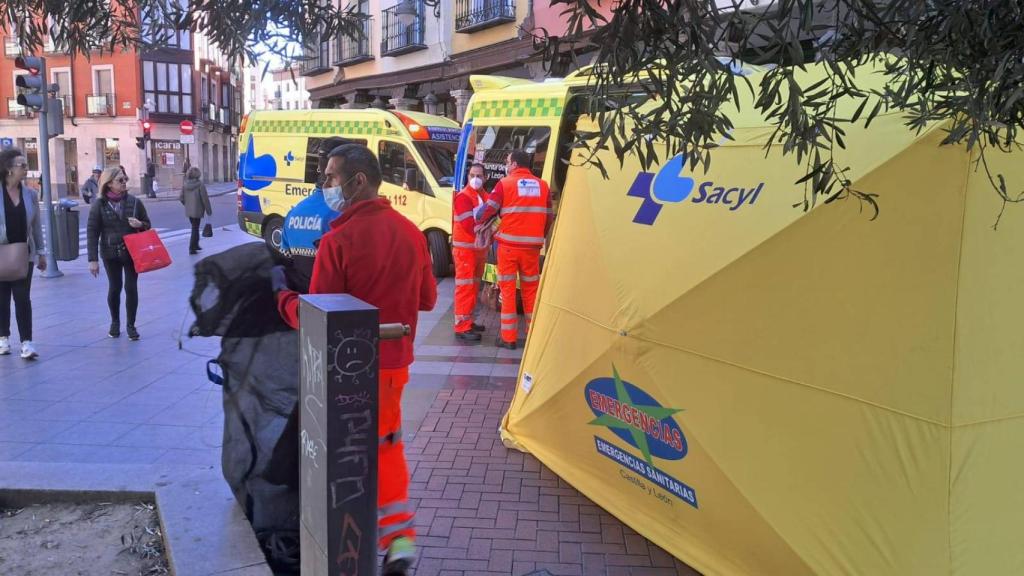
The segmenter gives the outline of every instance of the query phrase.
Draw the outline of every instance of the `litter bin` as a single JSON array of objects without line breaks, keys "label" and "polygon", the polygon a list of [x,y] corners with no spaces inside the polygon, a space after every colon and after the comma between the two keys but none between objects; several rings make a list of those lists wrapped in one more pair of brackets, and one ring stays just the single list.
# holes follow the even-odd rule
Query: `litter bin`
[{"label": "litter bin", "polygon": [[[53,202],[53,216],[50,221],[50,230],[55,230],[54,247],[54,258],[59,261],[72,261],[77,259],[80,250],[79,231],[79,211],[72,209],[78,206],[78,202],[68,199],[63,199],[58,202]],[[46,237],[48,229],[44,226],[44,246],[46,243]],[[44,209],[45,205],[41,204],[40,208]]]}]

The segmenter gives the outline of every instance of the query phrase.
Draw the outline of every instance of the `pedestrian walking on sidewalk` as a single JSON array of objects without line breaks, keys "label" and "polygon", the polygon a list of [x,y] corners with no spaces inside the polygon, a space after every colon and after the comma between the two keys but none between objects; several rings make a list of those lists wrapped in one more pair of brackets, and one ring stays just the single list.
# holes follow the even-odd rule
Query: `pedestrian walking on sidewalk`
[{"label": "pedestrian walking on sidewalk", "polygon": [[[32,310],[30,296],[33,260],[38,259],[37,267],[42,271],[46,269],[38,200],[35,191],[22,185],[28,166],[26,157],[20,150],[12,148],[0,152],[0,180],[3,198],[0,202],[0,245],[25,245],[23,256],[13,255],[16,260],[20,260],[26,271],[25,276],[20,279],[0,282],[0,355],[10,355],[11,298],[13,298],[21,346],[21,357],[27,360],[34,360],[39,356],[33,345],[32,324]],[[20,252],[22,248],[10,246],[9,250]]]},{"label": "pedestrian walking on sidewalk", "polygon": [[98,195],[98,181],[103,169],[99,167],[95,167],[93,170],[91,175],[82,186],[81,191],[81,195],[86,204],[90,204],[93,199]]},{"label": "pedestrian walking on sidewalk", "polygon": [[184,205],[186,217],[190,220],[191,232],[189,250],[189,254],[194,255],[201,249],[199,242],[201,221],[204,215],[208,216],[212,215],[212,209],[207,190],[201,179],[201,171],[195,167],[188,169],[179,200]]},{"label": "pedestrian walking on sidewalk", "polygon": [[141,200],[127,193],[128,178],[122,168],[107,168],[99,180],[99,199],[90,209],[87,228],[87,239],[89,270],[94,277],[98,276],[99,267],[98,260],[102,258],[108,279],[108,294],[107,298],[111,321],[108,335],[112,338],[120,337],[120,295],[123,287],[125,294],[125,305],[127,316],[127,333],[130,340],[138,340],[140,336],[136,328],[136,319],[138,304],[138,275],[124,241],[124,236],[150,229],[151,223],[144,205]]},{"label": "pedestrian walking on sidewalk", "polygon": [[[315,257],[310,293],[317,294],[347,293],[378,307],[380,323],[402,323],[410,326],[411,334],[405,338],[380,342],[379,387],[378,504],[379,547],[386,551],[382,576],[405,574],[415,558],[413,510],[408,499],[409,477],[401,439],[401,396],[408,379],[419,311],[430,311],[436,303],[437,293],[430,256],[424,236],[412,222],[393,208],[388,200],[378,196],[381,179],[380,166],[372,151],[362,144],[346,144],[330,152],[323,192],[336,188],[342,199],[338,208],[343,214],[332,222],[330,231],[323,235]],[[282,317],[293,328],[299,329],[299,293],[287,289],[284,268],[279,265],[272,270],[271,279]]]}]

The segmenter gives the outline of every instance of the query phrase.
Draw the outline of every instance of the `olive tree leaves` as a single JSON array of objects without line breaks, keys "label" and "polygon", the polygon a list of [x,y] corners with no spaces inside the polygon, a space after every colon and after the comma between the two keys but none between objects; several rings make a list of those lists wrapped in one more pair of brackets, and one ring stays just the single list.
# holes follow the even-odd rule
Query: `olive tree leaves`
[{"label": "olive tree leaves", "polygon": [[[1009,191],[1004,176],[992,173],[984,160],[986,150],[1015,150],[1024,111],[1024,19],[1020,3],[940,0],[620,0],[603,12],[597,0],[556,0],[576,36],[593,27],[592,43],[597,47],[596,65],[590,70],[589,112],[594,113],[600,129],[581,134],[575,146],[589,150],[588,162],[598,162],[594,152],[609,149],[619,156],[634,152],[645,167],[675,153],[686,153],[692,168],[710,166],[710,152],[729,136],[741,89],[753,91],[755,109],[772,127],[765,150],[778,149],[804,167],[804,198],[795,205],[808,209],[820,202],[853,197],[878,215],[876,195],[855,189],[847,176],[848,168],[837,164],[835,151],[845,148],[845,129],[853,125],[869,126],[880,113],[900,112],[910,130],[919,130],[938,122],[947,127],[943,145],[961,145],[973,151],[977,169],[984,171],[1005,204],[1024,200],[1024,191]],[[857,74],[858,67],[871,62],[883,69],[884,83],[865,83]],[[800,71],[814,60],[823,63],[826,76],[809,83]],[[739,62],[765,66],[768,70],[751,76],[736,73]],[[840,113],[838,102],[855,102],[853,112]]]}]

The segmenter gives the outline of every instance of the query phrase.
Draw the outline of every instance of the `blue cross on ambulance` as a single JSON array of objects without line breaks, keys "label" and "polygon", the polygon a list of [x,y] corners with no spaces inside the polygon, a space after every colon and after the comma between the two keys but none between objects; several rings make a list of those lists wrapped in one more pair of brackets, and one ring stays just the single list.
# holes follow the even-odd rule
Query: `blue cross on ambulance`
[{"label": "blue cross on ambulance", "polygon": [[238,145],[240,151],[237,198],[239,227],[249,234],[263,238],[272,249],[280,251],[284,219],[291,208],[314,192],[318,177],[318,148],[321,140],[336,136],[367,145],[377,156],[382,172],[381,196],[388,198],[396,209],[411,220],[426,236],[436,276],[449,276],[452,269],[450,245],[454,163],[460,133],[459,124],[443,117],[409,111],[316,109],[288,111],[254,111],[243,119]]}]

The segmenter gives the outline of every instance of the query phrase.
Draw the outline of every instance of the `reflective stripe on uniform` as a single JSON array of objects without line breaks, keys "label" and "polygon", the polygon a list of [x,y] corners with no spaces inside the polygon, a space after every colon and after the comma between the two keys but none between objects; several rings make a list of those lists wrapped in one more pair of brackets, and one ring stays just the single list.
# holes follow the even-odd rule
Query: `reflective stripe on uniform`
[{"label": "reflective stripe on uniform", "polygon": [[550,212],[546,207],[515,206],[511,207],[508,207],[501,209],[501,216],[512,213],[537,213],[546,214]]},{"label": "reflective stripe on uniform", "polygon": [[379,437],[379,445],[390,444],[396,444],[402,440],[402,432],[401,428],[396,431],[387,435]]},{"label": "reflective stripe on uniform", "polygon": [[399,501],[378,508],[378,518],[385,518],[394,515],[406,513],[412,513],[413,509],[407,501]]},{"label": "reflective stripe on uniform", "polygon": [[489,206],[495,209],[499,209],[500,205],[496,202],[492,200],[489,200],[485,203]]},{"label": "reflective stripe on uniform", "polygon": [[526,236],[519,236],[507,234],[507,233],[500,232],[496,235],[499,239],[513,242],[543,244],[544,242],[544,237]]},{"label": "reflective stripe on uniform", "polygon": [[472,211],[469,211],[462,213],[455,216],[454,219],[456,222],[460,222],[469,218],[473,218],[473,213]]},{"label": "reflective stripe on uniform", "polygon": [[412,518],[393,524],[379,525],[379,531],[378,538],[383,539],[388,537],[398,532],[412,528],[414,524],[414,520]]},{"label": "reflective stripe on uniform", "polygon": [[472,316],[467,315],[463,316],[457,315],[455,317],[455,322],[458,323],[472,320],[475,318]]},{"label": "reflective stripe on uniform", "polygon": [[539,281],[540,277],[539,275],[524,275],[519,278],[523,282],[535,282]]},{"label": "reflective stripe on uniform", "polygon": [[457,248],[461,248],[476,249],[475,244],[467,242],[454,241],[453,246]]},{"label": "reflective stripe on uniform", "polygon": [[476,283],[476,279],[474,278],[470,278],[466,279],[457,279],[455,280],[455,284],[456,286],[467,285],[472,285]]},{"label": "reflective stripe on uniform", "polygon": [[503,275],[499,274],[496,279],[500,282],[512,282],[516,280],[516,276],[515,274],[509,275]]},{"label": "reflective stripe on uniform", "polygon": [[517,319],[517,315],[513,313],[509,314],[501,314],[500,316],[501,320],[515,320]]}]

